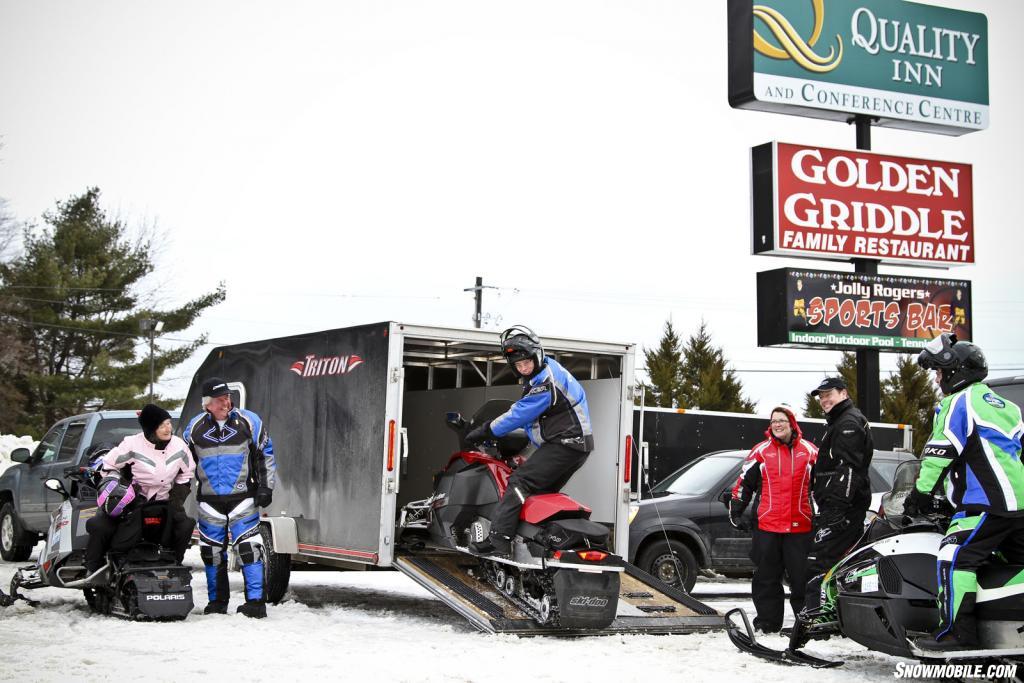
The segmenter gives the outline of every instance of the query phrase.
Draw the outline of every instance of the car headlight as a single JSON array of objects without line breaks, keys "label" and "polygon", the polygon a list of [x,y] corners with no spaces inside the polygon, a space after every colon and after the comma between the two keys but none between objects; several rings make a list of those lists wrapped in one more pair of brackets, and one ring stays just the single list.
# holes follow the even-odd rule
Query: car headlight
[{"label": "car headlight", "polygon": [[628,523],[631,524],[638,513],[640,508],[639,504],[630,504],[629,510]]}]

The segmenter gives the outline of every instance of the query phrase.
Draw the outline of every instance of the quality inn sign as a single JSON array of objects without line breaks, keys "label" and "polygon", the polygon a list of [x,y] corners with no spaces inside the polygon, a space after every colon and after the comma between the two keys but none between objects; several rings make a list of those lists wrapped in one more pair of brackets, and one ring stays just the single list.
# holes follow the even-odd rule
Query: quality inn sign
[{"label": "quality inn sign", "polygon": [[728,0],[729,22],[729,97],[733,107],[840,120],[859,113],[879,119],[877,125],[955,135],[988,128],[989,116],[987,19],[983,14],[943,8],[898,0]]}]

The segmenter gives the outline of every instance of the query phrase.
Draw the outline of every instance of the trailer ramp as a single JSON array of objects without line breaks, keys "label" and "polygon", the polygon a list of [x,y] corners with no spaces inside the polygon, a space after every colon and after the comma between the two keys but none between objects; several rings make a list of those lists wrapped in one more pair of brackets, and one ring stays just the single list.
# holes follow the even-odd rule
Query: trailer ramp
[{"label": "trailer ramp", "polygon": [[617,618],[605,629],[566,629],[541,626],[493,587],[477,577],[480,573],[473,570],[480,564],[476,558],[453,552],[431,550],[418,552],[406,552],[395,557],[393,565],[465,618],[479,630],[490,633],[510,633],[520,635],[590,636],[624,633],[677,634],[724,629],[724,620],[716,611],[687,594],[672,588],[632,565],[627,564],[621,578]]}]

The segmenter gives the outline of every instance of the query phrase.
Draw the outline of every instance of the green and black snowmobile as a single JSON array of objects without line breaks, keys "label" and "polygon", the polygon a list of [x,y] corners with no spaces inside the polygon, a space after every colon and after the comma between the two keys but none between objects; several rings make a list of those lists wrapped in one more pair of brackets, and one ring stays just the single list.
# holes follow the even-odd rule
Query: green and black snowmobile
[{"label": "green and black snowmobile", "polygon": [[872,650],[914,659],[1015,664],[1024,665],[1024,565],[1009,564],[996,556],[977,573],[978,588],[975,612],[981,646],[976,650],[934,652],[917,649],[913,640],[938,628],[936,559],[949,522],[950,507],[911,517],[903,514],[903,505],[917,478],[921,461],[905,461],[897,470],[893,490],[884,496],[881,514],[871,522],[858,544],[824,575],[822,582],[823,603],[818,609],[802,612],[792,630],[789,649],[777,651],[758,642],[743,609],[734,609],[726,614],[727,633],[734,644],[742,651],[779,663],[820,667],[838,666],[841,662],[828,661],[801,651],[809,641],[839,636],[849,638]]}]

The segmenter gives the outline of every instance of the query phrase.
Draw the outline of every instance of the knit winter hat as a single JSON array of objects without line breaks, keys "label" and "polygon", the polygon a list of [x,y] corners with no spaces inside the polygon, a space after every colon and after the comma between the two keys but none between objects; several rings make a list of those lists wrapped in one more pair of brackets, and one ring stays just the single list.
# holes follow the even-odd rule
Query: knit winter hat
[{"label": "knit winter hat", "polygon": [[143,432],[147,435],[153,434],[160,425],[166,420],[172,419],[170,414],[162,408],[154,404],[146,404],[138,414],[139,422],[143,429]]}]

